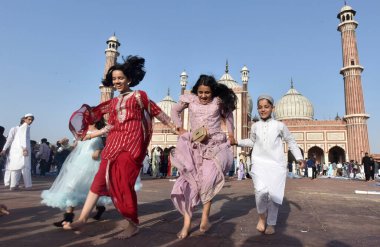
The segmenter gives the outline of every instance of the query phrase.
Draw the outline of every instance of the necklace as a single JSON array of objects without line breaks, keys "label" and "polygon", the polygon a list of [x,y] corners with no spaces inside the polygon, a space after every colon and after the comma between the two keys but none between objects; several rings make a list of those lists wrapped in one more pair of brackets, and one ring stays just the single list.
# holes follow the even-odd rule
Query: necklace
[{"label": "necklace", "polygon": [[127,95],[133,92],[132,89],[131,91],[127,91],[119,94],[120,96],[123,95]]}]

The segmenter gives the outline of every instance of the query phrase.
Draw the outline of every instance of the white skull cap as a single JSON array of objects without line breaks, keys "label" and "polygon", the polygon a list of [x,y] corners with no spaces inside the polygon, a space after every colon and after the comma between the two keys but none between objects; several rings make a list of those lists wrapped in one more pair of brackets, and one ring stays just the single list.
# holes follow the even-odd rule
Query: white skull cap
[{"label": "white skull cap", "polygon": [[257,104],[260,100],[265,99],[266,99],[270,102],[271,102],[272,105],[274,105],[274,101],[272,97],[268,95],[260,95],[257,100]]}]

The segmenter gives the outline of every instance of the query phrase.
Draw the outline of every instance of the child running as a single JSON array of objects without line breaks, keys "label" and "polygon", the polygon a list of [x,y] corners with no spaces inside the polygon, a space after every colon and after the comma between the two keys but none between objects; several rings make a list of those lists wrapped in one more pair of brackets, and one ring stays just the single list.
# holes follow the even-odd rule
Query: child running
[{"label": "child running", "polygon": [[[213,76],[201,75],[192,89],[191,94],[181,95],[178,103],[173,106],[171,115],[173,120],[181,134],[174,152],[171,158],[172,165],[178,168],[180,175],[174,184],[171,196],[173,202],[178,211],[184,216],[184,223],[182,228],[176,236],[180,239],[184,239],[189,235],[192,213],[195,206],[201,202],[203,205],[203,209],[199,232],[202,234],[210,228],[209,219],[212,198],[220,191],[223,186],[225,181],[224,176],[233,162],[233,156],[229,140],[235,143],[234,138],[233,111],[236,107],[236,102],[237,98],[234,92],[225,85],[217,83]],[[186,132],[182,127],[181,112],[188,107],[191,128],[191,132]],[[228,133],[228,139],[222,128],[222,122],[225,122]],[[204,140],[200,140],[202,135],[196,134],[203,132]]]},{"label": "child running", "polygon": [[256,207],[259,215],[259,220],[256,228],[260,232],[271,235],[275,233],[275,227],[277,220],[279,206],[282,204],[287,174],[287,164],[284,153],[283,141],[285,141],[297,161],[302,166],[303,162],[303,158],[300,150],[294,138],[286,126],[281,122],[277,121],[272,118],[272,112],[274,109],[274,102],[272,97],[267,95],[260,95],[257,101],[257,108],[260,116],[260,120],[252,125],[250,139],[239,140],[237,145],[241,147],[252,147],[253,149],[251,156],[252,164],[251,173],[255,190]]},{"label": "child running", "polygon": [[[77,141],[76,146],[66,159],[58,176],[49,190],[44,190],[41,195],[42,199],[43,199],[41,203],[51,207],[59,208],[66,211],[64,214],[63,220],[53,223],[54,226],[59,227],[63,227],[64,222],[72,222],[74,217],[74,210],[76,206],[83,205],[95,175],[99,168],[100,162],[100,154],[103,147],[103,142],[101,137],[97,137],[87,141]],[[105,210],[105,205],[112,203],[111,199],[107,197],[101,197],[97,204],[97,214],[93,217],[98,221]],[[87,133],[91,133],[105,126],[103,121],[97,123],[97,125],[90,125]]]},{"label": "child running", "polygon": [[[102,152],[100,167],[96,175],[92,184],[82,211],[78,220],[72,223],[68,223],[64,225],[64,229],[68,229],[77,230],[85,224],[93,207],[100,196],[109,195],[120,214],[125,218],[123,230],[115,237],[121,239],[129,238],[137,234],[139,230],[138,227],[137,196],[134,187],[137,178],[140,172],[145,155],[151,138],[152,132],[151,119],[155,117],[166,125],[172,129],[173,133],[177,133],[174,124],[170,123],[170,118],[152,101],[148,97],[144,91],[133,91],[131,88],[139,84],[145,76],[144,64],[146,59],[136,56],[129,56],[123,64],[118,63],[110,68],[107,73],[103,85],[109,87],[113,87],[119,92],[118,96],[108,101],[104,102],[89,112],[78,112],[79,115],[83,115],[83,123],[77,131],[78,135],[82,136],[83,140],[91,139],[108,133],[105,147]],[[109,114],[107,126],[100,130],[90,133],[86,133],[86,125],[102,117],[105,114]]]}]

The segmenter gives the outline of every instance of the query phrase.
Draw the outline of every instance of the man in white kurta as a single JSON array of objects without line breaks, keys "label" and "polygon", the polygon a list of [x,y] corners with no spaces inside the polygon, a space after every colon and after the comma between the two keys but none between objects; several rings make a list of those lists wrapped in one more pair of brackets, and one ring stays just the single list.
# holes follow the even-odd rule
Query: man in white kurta
[{"label": "man in white kurta", "polygon": [[30,135],[30,124],[33,122],[34,118],[32,114],[26,114],[23,119],[21,126],[15,127],[11,130],[6,143],[3,148],[2,153],[3,155],[9,147],[9,152],[7,160],[6,169],[6,173],[4,177],[4,182],[6,186],[9,184],[11,190],[17,189],[19,184],[20,177],[22,173],[25,188],[29,188],[32,186],[31,173],[31,158]]}]

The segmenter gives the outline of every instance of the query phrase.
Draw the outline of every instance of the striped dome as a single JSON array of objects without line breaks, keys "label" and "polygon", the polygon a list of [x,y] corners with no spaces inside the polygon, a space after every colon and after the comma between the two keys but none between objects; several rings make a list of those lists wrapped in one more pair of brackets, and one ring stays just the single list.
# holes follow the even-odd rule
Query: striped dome
[{"label": "striped dome", "polygon": [[277,120],[296,119],[312,120],[314,115],[314,111],[313,106],[310,101],[291,86],[291,89],[275,104],[275,108],[274,115]]},{"label": "striped dome", "polygon": [[[159,102],[157,104],[165,113],[166,114],[169,116],[171,115],[171,112],[172,106],[176,104],[176,102],[171,98],[169,90],[168,91],[168,95],[165,97]],[[160,122],[156,119],[155,117],[155,122]]]},{"label": "striped dome", "polygon": [[228,71],[218,80],[218,84],[219,83],[226,85],[228,88],[232,89],[236,88],[240,88],[243,87],[239,85],[232,77],[228,72]]}]

